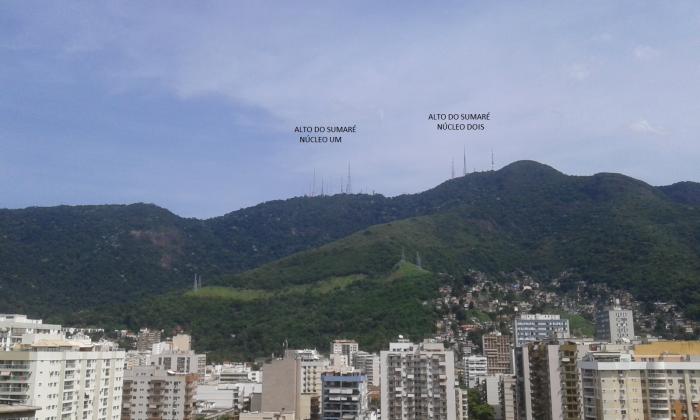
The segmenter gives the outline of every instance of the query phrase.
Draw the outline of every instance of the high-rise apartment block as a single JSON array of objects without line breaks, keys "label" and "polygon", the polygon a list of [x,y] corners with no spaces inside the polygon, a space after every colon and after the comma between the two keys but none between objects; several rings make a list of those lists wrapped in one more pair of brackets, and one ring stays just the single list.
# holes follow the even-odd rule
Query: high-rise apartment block
[{"label": "high-rise apartment block", "polygon": [[138,334],[136,346],[137,346],[137,351],[143,352],[146,351],[151,351],[154,344],[161,342],[161,331],[157,330],[151,330],[146,328],[142,328]]},{"label": "high-rise apartment block", "polygon": [[635,338],[634,329],[633,312],[630,310],[625,310],[616,305],[615,307],[599,311],[596,316],[596,339],[611,343],[629,343]]},{"label": "high-rise apartment block", "polygon": [[518,379],[518,411],[520,418],[527,420],[552,419],[577,420],[581,418],[582,412],[580,378],[577,364],[590,350],[592,343],[575,342],[571,341],[567,342],[555,343],[549,341],[528,343],[516,349],[516,371]]},{"label": "high-rise apartment block", "polygon": [[195,394],[197,374],[189,373],[179,373],[166,370],[158,365],[136,367],[125,372],[123,396],[123,404],[121,414],[121,420],[190,420],[195,418]]},{"label": "high-rise apartment block", "polygon": [[368,377],[366,378],[369,386],[379,387],[380,383],[380,359],[379,355],[362,351],[358,351],[353,356],[352,366]]},{"label": "high-rise apartment block", "polygon": [[484,356],[465,356],[463,359],[464,383],[467,388],[475,388],[481,385],[488,374],[487,367],[487,358]]},{"label": "high-rise apartment block", "polygon": [[23,334],[20,342],[16,342],[17,330],[11,334],[12,350],[0,352],[0,404],[24,405],[38,408],[35,418],[41,420],[76,419],[107,420],[118,420],[121,412],[124,358],[124,351],[116,351],[116,345],[108,342],[93,343],[87,338],[69,340],[62,334],[56,332],[61,329],[49,328],[49,334],[43,334],[38,322],[33,334]]},{"label": "high-rise apartment block", "polygon": [[433,419],[456,420],[457,410],[456,403],[454,357],[453,352],[444,348],[443,344],[425,340],[421,345],[411,343],[406,340],[390,343],[389,351],[380,351],[381,385],[381,420]]},{"label": "high-rise apartment block", "polygon": [[553,314],[523,314],[514,321],[515,346],[519,347],[530,342],[551,340],[552,339],[565,339],[570,337],[569,322],[567,319],[561,319],[559,315]]},{"label": "high-rise apartment block", "polygon": [[10,351],[14,345],[21,344],[22,338],[25,334],[59,334],[62,326],[53,324],[44,324],[41,320],[29,319],[26,315],[16,314],[0,314],[0,351]]},{"label": "high-rise apartment block", "polygon": [[700,419],[700,342],[660,342],[647,345],[637,345],[630,351],[598,352],[590,353],[579,364],[582,379],[583,415],[584,420],[653,419]]},{"label": "high-rise apartment block", "polygon": [[322,389],[321,375],[330,367],[329,359],[324,358],[315,350],[286,350],[284,358],[274,360],[263,367],[262,404],[262,411],[268,413],[294,412],[297,420],[309,419],[312,414],[320,416],[320,401]]},{"label": "high-rise apartment block", "polygon": [[322,409],[322,420],[331,420],[354,419],[368,411],[367,383],[367,377],[359,372],[327,372],[321,375],[322,387],[322,395],[321,399]]},{"label": "high-rise apartment block", "polygon": [[509,374],[513,372],[512,363],[512,336],[508,335],[503,335],[499,333],[485,334],[482,339],[482,344],[483,354],[487,359],[488,375]]}]

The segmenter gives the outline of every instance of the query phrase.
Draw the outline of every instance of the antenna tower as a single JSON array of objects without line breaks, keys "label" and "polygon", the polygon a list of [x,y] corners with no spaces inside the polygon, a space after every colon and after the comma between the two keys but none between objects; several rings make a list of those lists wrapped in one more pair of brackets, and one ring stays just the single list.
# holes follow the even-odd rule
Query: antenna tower
[{"label": "antenna tower", "polygon": [[466,146],[464,146],[463,151],[463,176],[466,176],[467,172],[466,159]]},{"label": "antenna tower", "polygon": [[345,190],[347,194],[352,194],[351,172],[350,167],[350,162],[348,162],[348,168],[347,181],[346,190]]}]

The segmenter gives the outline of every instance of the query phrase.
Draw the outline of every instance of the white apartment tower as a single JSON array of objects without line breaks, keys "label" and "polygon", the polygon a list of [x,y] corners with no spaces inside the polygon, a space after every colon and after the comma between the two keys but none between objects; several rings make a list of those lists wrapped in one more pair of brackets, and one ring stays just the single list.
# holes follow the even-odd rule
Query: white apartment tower
[{"label": "white apartment tower", "polygon": [[596,318],[596,339],[616,344],[629,343],[634,339],[634,331],[633,312],[630,310],[624,310],[619,306],[615,306],[598,312]]},{"label": "white apartment tower", "polygon": [[116,346],[112,343],[92,343],[88,340],[66,340],[62,334],[33,335],[25,333],[20,344],[15,343],[13,350],[0,352],[0,404],[19,404],[37,407],[36,419],[41,420],[88,419],[95,420],[119,420],[121,412],[124,358],[124,352],[115,350]]},{"label": "white apartment tower", "polygon": [[482,356],[473,355],[463,357],[464,383],[468,388],[474,388],[479,386],[484,380],[488,374],[487,363],[487,356]]},{"label": "white apartment tower", "polygon": [[29,319],[26,315],[16,314],[0,314],[0,351],[10,351],[14,345],[21,344],[23,335],[28,334],[59,334],[62,326],[53,324],[44,324],[41,320]]},{"label": "white apartment tower", "polygon": [[440,343],[435,343],[427,340],[419,345],[401,339],[397,342],[391,343],[389,350],[380,352],[381,388],[381,420],[430,419],[456,420],[457,414],[455,383],[454,354]]}]

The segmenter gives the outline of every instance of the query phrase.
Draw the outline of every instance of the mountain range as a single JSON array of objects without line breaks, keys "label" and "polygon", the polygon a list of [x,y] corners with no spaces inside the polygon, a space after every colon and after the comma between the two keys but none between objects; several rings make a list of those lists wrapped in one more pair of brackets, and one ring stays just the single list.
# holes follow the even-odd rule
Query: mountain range
[{"label": "mountain range", "polygon": [[[700,184],[687,181],[658,188],[624,175],[604,173],[588,176],[569,176],[538,162],[518,161],[496,171],[471,173],[445,182],[422,193],[392,197],[362,194],[304,197],[269,202],[206,220],[182,218],[152,204],[77,206],[0,210],[0,312],[20,312],[65,322],[126,327],[183,328],[192,332],[199,348],[210,352],[258,355],[274,351],[284,339],[297,346],[326,345],[330,336],[354,336],[371,349],[380,346],[397,333],[419,336],[431,333],[436,315],[429,302],[443,281],[464,282],[474,270],[505,281],[512,272],[524,273],[544,283],[555,283],[565,290],[582,281],[628,290],[643,301],[667,300],[679,304],[689,316],[700,320]],[[195,272],[203,277],[204,288],[195,292],[190,290]]]}]

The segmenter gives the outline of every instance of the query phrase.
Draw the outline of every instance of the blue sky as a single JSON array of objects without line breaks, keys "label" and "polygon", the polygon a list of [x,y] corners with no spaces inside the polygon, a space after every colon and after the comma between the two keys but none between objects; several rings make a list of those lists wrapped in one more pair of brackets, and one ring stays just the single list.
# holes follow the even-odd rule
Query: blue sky
[{"label": "blue sky", "polygon": [[[152,202],[184,216],[211,217],[264,201],[310,193],[313,172],[335,193],[351,161],[354,189],[394,195],[425,190],[448,178],[453,157],[460,173],[462,148],[467,146],[469,170],[490,168],[490,150],[495,149],[497,167],[519,159],[534,159],[572,174],[621,172],[657,185],[684,180],[700,181],[700,5],[696,2],[555,1],[549,2],[263,2],[56,2],[10,1],[0,3],[0,207],[14,208],[38,205]],[[439,133],[427,118],[428,113],[491,112],[492,119],[484,132]],[[358,132],[338,144],[300,144],[293,131],[296,125],[355,124]]]}]

